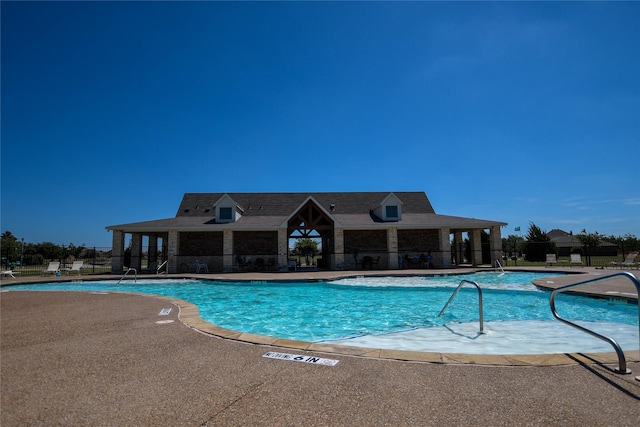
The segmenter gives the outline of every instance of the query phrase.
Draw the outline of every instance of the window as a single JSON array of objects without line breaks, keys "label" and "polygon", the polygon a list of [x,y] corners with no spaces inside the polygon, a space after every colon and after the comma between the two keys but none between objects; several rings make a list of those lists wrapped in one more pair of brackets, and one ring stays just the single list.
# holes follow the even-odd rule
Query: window
[{"label": "window", "polygon": [[398,206],[396,205],[390,205],[386,206],[386,218],[389,219],[397,219],[398,217]]},{"label": "window", "polygon": [[217,218],[221,221],[230,221],[233,219],[232,214],[232,208],[230,207],[220,207],[219,212],[219,218]]}]

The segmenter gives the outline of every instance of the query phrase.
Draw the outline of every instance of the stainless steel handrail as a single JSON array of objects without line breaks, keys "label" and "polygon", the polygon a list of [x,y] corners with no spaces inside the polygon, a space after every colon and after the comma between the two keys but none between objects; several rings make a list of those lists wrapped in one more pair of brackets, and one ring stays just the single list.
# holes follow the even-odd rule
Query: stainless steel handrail
[{"label": "stainless steel handrail", "polygon": [[137,270],[134,268],[128,268],[128,269],[117,283],[116,286],[119,285],[122,280],[127,276],[130,271],[134,271],[134,280],[137,281]]},{"label": "stainless steel handrail", "polygon": [[[165,260],[161,265],[157,267],[157,269],[156,274],[159,275],[161,270],[168,264],[168,260]],[[167,270],[165,268],[165,274],[167,274]]]},{"label": "stainless steel handrail", "polygon": [[479,315],[480,333],[483,333],[483,311],[482,290],[476,282],[464,279],[466,280],[462,280],[458,286],[452,294],[447,302],[443,308],[440,312],[437,317],[440,317],[458,293],[461,287],[466,283],[474,285],[478,289],[479,307]]},{"label": "stainless steel handrail", "polygon": [[[553,316],[558,320],[593,336],[611,344],[617,353],[619,366],[616,370],[619,373],[627,374],[632,372],[626,367],[626,360],[623,352],[619,344],[613,339],[595,332],[561,317],[557,312],[555,305],[555,299],[557,294],[571,288],[609,279],[620,276],[628,278],[634,284],[639,295],[640,295],[640,281],[632,274],[628,272],[619,272],[607,276],[591,279],[568,285],[563,286],[556,289],[551,293],[550,300],[550,305]],[[639,326],[640,331],[640,307],[638,310]],[[640,375],[634,378],[640,382]],[[640,347],[640,337],[639,339],[639,349]]]}]

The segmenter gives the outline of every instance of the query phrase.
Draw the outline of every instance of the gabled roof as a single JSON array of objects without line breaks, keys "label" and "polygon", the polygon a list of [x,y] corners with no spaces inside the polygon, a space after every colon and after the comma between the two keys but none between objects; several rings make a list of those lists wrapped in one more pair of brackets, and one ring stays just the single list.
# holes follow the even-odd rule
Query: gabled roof
[{"label": "gabled roof", "polygon": [[[547,235],[551,241],[555,243],[556,247],[570,247],[570,248],[582,246],[582,243],[578,236],[559,229],[553,229],[547,233]],[[600,240],[598,245],[602,247],[607,246],[618,246],[614,243],[608,242],[604,240]]]},{"label": "gabled roof", "polygon": [[[373,215],[372,211],[381,205],[390,195],[394,195],[402,204],[402,219],[393,222],[393,227],[404,228],[439,228],[448,227],[454,229],[488,228],[494,226],[503,226],[507,224],[501,222],[436,214],[425,192],[313,192],[311,193],[185,193],[175,217],[166,219],[110,226],[106,229],[130,232],[157,231],[175,229],[186,231],[210,231],[227,229],[242,230],[274,229],[282,226],[304,203],[310,199],[326,212],[339,226],[349,228],[388,228],[390,223],[382,222]],[[215,223],[215,206],[221,199],[228,200],[227,197],[234,201],[242,213],[240,219],[231,223]]]},{"label": "gabled roof", "polygon": [[[323,209],[329,211],[331,204],[335,205],[334,212],[344,214],[357,214],[377,208],[392,192],[312,192],[310,193],[185,193],[176,216],[206,216],[212,212],[215,204],[219,199],[226,195],[236,202],[244,211],[243,215],[260,216],[281,215],[286,216],[290,214],[310,197],[317,201]],[[393,192],[403,203],[403,212],[416,213],[436,213],[424,192]],[[204,212],[209,208],[210,212]]]}]

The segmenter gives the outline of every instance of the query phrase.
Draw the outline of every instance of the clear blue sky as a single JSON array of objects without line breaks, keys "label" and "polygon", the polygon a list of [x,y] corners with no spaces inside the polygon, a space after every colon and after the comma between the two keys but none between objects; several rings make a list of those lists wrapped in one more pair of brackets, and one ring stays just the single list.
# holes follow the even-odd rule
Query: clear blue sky
[{"label": "clear blue sky", "polygon": [[241,2],[1,2],[2,158],[1,229],[29,241],[111,246],[107,225],[174,217],[184,192],[395,191],[426,191],[437,213],[509,222],[504,237],[520,226],[524,235],[531,221],[546,231],[554,229],[640,236],[640,3],[634,2]]}]

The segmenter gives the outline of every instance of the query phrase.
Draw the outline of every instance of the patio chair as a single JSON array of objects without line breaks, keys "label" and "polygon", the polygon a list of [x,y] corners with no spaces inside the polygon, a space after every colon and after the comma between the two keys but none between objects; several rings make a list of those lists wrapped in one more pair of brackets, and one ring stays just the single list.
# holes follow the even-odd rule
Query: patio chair
[{"label": "patio chair", "polygon": [[378,257],[372,260],[372,268],[378,268],[379,262],[381,257],[379,255]]},{"label": "patio chair", "polygon": [[573,253],[575,254],[570,254],[570,266],[577,265],[584,266],[581,257],[581,255],[577,253]]},{"label": "patio chair", "polygon": [[369,256],[364,256],[362,262],[362,269],[364,269],[368,267],[369,269],[373,269],[373,257]]},{"label": "patio chair", "polygon": [[48,274],[50,273],[54,275],[59,272],[60,262],[50,262],[48,266],[42,273],[43,276]]},{"label": "patio chair", "polygon": [[83,266],[84,262],[82,261],[74,261],[71,267],[69,268],[63,268],[62,271],[63,271],[68,275],[73,272],[77,272],[80,277],[81,273],[81,270]]},{"label": "patio chair", "polygon": [[551,266],[558,263],[557,259],[556,254],[546,254],[546,257],[545,266]]},{"label": "patio chair", "polygon": [[208,266],[208,264],[199,262],[200,261],[196,260],[195,267],[195,273],[199,273],[204,272],[209,273]]},{"label": "patio chair", "polygon": [[620,262],[618,261],[614,261],[609,264],[612,266],[618,268],[625,268],[638,267],[639,263],[635,260],[638,256],[639,252],[630,252],[627,256],[624,261]]}]

